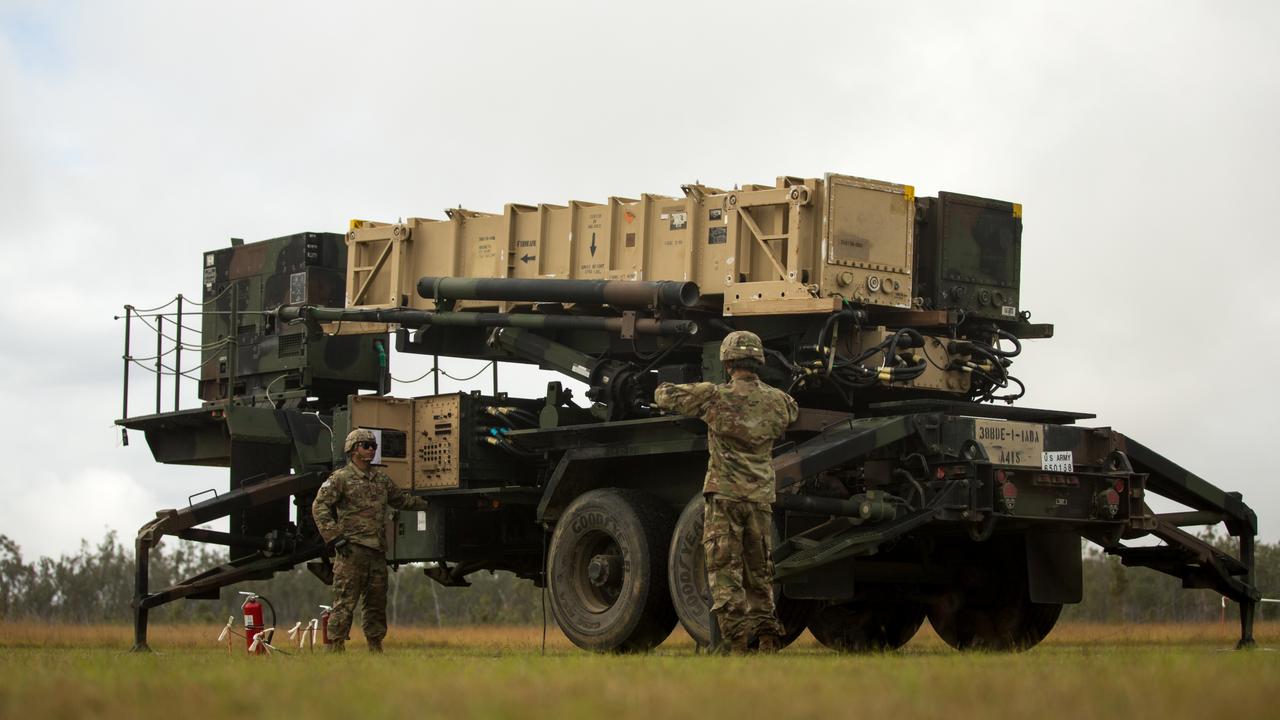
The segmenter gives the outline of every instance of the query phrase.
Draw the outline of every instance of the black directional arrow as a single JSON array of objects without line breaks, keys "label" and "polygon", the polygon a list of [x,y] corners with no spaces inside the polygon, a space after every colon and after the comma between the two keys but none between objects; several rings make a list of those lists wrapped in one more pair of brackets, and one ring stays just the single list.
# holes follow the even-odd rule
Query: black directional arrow
[{"label": "black directional arrow", "polygon": [[536,256],[525,254],[519,259],[526,264],[531,261],[536,259]]},{"label": "black directional arrow", "polygon": [[592,233],[591,243],[589,247],[590,253],[593,258],[597,248],[596,241],[596,233]]}]

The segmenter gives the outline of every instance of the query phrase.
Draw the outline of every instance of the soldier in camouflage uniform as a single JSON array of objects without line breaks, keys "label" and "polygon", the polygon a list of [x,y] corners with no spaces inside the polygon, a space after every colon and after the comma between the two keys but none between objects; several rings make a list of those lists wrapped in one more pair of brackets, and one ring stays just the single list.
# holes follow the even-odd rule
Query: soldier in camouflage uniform
[{"label": "soldier in camouflage uniform", "polygon": [[760,381],[755,371],[765,363],[760,337],[745,331],[734,331],[724,339],[719,356],[731,378],[727,384],[702,383],[679,385],[664,383],[655,392],[655,404],[661,408],[704,420],[708,428],[709,460],[704,485],[704,544],[708,577],[713,602],[712,611],[724,639],[733,652],[746,652],[752,634],[764,652],[778,651],[783,630],[777,619],[772,593],[772,504],[775,498],[775,478],[771,456],[773,443],[798,416],[797,403],[787,394]]},{"label": "soldier in camouflage uniform", "polygon": [[388,572],[385,555],[385,519],[388,506],[404,510],[426,510],[427,502],[394,485],[386,474],[375,470],[371,464],[378,446],[372,432],[363,428],[349,432],[344,445],[349,464],[337,470],[322,484],[312,505],[312,512],[317,528],[329,547],[335,551],[333,581],[335,596],[328,624],[328,634],[333,640],[329,650],[336,652],[344,650],[356,604],[363,595],[364,602],[363,630],[371,652],[382,652],[381,642],[386,633],[386,607]]}]

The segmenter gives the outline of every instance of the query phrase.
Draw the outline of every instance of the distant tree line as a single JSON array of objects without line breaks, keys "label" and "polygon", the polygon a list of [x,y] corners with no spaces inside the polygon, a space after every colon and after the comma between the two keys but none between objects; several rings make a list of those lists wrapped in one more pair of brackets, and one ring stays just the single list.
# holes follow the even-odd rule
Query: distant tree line
[{"label": "distant tree line", "polygon": [[[110,531],[96,546],[83,541],[77,554],[25,562],[17,542],[0,534],[0,621],[35,620],[70,623],[130,623],[134,576],[133,550]],[[393,624],[443,626],[478,624],[539,624],[543,616],[542,592],[537,587],[508,573],[477,572],[467,577],[472,587],[442,587],[425,576],[418,565],[406,565],[391,573],[387,617]],[[1084,551],[1084,601],[1064,608],[1064,619],[1122,623],[1211,621],[1219,618],[1222,597],[1210,590],[1183,590],[1178,580],[1147,569],[1127,568],[1090,545]],[[301,567],[266,580],[224,588],[218,601],[178,601],[152,610],[151,619],[156,622],[206,622],[220,624],[237,612],[242,599],[236,591],[253,591],[265,597],[275,609],[277,626],[286,628],[320,615],[319,605],[330,603],[331,589]],[[162,544],[151,554],[150,579],[152,590],[164,588],[226,561],[226,550],[177,540]],[[1259,543],[1256,550],[1258,583],[1265,597],[1280,597],[1280,544]],[[1206,533],[1205,537],[1235,554],[1235,539]],[[1280,619],[1280,606],[1268,603],[1261,605],[1259,618]]]},{"label": "distant tree line", "polygon": [[[17,542],[0,534],[0,621],[29,619],[71,623],[131,623],[135,568],[133,548],[121,543],[113,530],[94,546],[83,540],[77,554],[25,562]],[[541,590],[509,573],[476,572],[467,577],[472,587],[442,587],[425,576],[420,565],[405,565],[390,573],[388,620],[394,624],[451,626],[475,624],[540,624],[542,616]],[[269,601],[276,614],[276,624],[286,628],[319,616],[321,604],[331,604],[332,590],[303,567],[277,574],[269,580],[243,583],[223,589],[219,601],[176,601],[151,610],[150,617],[153,622],[195,622],[224,623],[229,615],[239,615],[240,591],[259,593]],[[227,561],[226,549],[183,541],[164,542],[150,554],[150,588],[155,592]]]}]

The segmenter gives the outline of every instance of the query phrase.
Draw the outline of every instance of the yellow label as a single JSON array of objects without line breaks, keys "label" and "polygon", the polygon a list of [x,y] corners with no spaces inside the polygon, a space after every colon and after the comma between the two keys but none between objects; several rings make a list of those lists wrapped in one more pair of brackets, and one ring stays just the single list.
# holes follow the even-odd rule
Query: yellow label
[{"label": "yellow label", "polygon": [[1016,218],[1022,218],[1022,205],[1019,203],[1013,203],[1013,216]]},{"label": "yellow label", "polygon": [[365,221],[358,219],[351,219],[349,223],[349,229],[354,230],[363,227]]},{"label": "yellow label", "polygon": [[903,190],[903,194],[905,198],[909,201],[913,201],[914,197],[914,187],[910,185],[906,185]]}]

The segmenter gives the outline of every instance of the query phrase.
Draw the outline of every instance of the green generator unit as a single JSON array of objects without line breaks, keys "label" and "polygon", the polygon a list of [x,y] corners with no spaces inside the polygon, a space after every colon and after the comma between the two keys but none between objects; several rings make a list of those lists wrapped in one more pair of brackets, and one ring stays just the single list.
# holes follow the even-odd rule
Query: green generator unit
[{"label": "green generator unit", "polygon": [[246,244],[233,240],[233,245],[203,254],[203,346],[199,397],[207,403],[222,401],[230,397],[265,396],[272,401],[312,397],[339,402],[359,390],[385,390],[388,384],[387,341],[380,334],[353,334],[339,326],[326,329],[301,323],[281,323],[273,310],[286,305],[340,306],[345,302],[347,250],[343,234],[305,232]]}]

